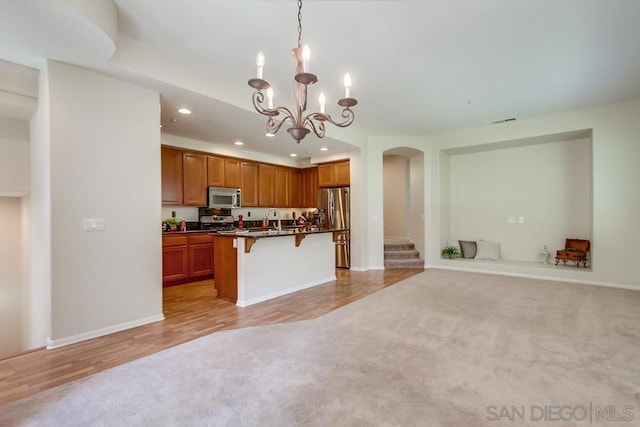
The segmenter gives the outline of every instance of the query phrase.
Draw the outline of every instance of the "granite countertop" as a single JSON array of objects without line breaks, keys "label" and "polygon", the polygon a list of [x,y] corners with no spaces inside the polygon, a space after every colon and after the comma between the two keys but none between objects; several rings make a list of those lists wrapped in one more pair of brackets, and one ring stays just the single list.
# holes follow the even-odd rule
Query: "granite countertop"
[{"label": "granite countertop", "polygon": [[256,230],[238,231],[239,230],[229,231],[225,231],[213,233],[216,236],[241,237],[250,238],[266,238],[288,236],[314,234],[337,232],[342,232],[349,231],[349,229],[328,229],[300,227],[288,227],[279,232],[274,229],[263,230],[265,229]]}]

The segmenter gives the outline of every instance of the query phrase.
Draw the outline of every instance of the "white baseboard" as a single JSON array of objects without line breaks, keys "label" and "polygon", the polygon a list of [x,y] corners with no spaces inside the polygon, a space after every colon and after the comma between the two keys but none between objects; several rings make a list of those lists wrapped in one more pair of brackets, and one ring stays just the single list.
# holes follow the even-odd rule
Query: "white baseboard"
[{"label": "white baseboard", "polygon": [[235,304],[239,307],[245,307],[265,301],[285,295],[302,290],[306,289],[326,283],[332,281],[336,281],[336,276],[334,275],[298,286],[278,291],[259,297],[247,300],[238,300]]},{"label": "white baseboard", "polygon": [[577,279],[540,274],[534,274],[510,272],[495,270],[489,270],[461,267],[453,267],[441,265],[430,265],[425,267],[425,269],[438,269],[471,272],[475,273],[492,274],[506,276],[527,278],[532,279],[579,284],[614,288],[640,291],[640,287],[631,285],[613,283],[587,280]]},{"label": "white baseboard", "polygon": [[52,349],[72,344],[91,339],[140,326],[158,321],[164,320],[165,318],[163,314],[161,314],[152,316],[103,328],[85,332],[71,336],[53,340],[47,336],[47,349]]}]

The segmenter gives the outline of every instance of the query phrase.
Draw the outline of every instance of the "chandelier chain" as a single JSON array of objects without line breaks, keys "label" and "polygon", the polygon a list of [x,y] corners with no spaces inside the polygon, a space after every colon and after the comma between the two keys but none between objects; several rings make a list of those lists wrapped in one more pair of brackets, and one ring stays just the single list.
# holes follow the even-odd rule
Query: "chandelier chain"
[{"label": "chandelier chain", "polygon": [[302,30],[302,22],[301,24],[302,18],[302,10],[301,12],[302,6],[302,0],[298,0],[298,48],[302,48],[302,36],[301,38]]}]

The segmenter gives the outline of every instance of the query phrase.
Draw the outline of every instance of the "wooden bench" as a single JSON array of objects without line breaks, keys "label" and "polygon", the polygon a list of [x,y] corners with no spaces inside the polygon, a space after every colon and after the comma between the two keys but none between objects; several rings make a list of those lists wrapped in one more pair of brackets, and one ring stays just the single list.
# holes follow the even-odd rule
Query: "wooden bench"
[{"label": "wooden bench", "polygon": [[588,260],[587,256],[590,249],[590,241],[581,239],[565,239],[565,248],[561,250],[557,250],[555,260],[556,258],[556,266],[561,259],[566,266],[566,261],[572,261],[576,262],[576,266],[578,269],[581,263],[585,268]]}]

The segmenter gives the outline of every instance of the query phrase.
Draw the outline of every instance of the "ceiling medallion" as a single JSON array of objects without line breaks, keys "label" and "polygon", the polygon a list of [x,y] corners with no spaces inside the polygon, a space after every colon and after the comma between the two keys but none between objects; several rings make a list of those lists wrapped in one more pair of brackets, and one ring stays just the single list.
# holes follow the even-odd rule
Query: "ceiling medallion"
[{"label": "ceiling medallion", "polygon": [[[308,134],[312,131],[320,138],[325,137],[325,121],[339,127],[347,127],[354,121],[354,114],[351,108],[357,104],[357,99],[350,97],[351,78],[348,73],[344,75],[345,97],[338,100],[337,104],[343,108],[341,115],[344,120],[340,122],[334,121],[330,115],[325,113],[325,96],[321,92],[319,98],[320,112],[313,112],[305,115],[307,107],[307,96],[308,86],[318,82],[317,76],[308,72],[308,64],[310,56],[310,50],[308,45],[302,45],[302,0],[298,0],[298,46],[290,51],[297,61],[295,80],[294,106],[292,110],[282,106],[273,107],[273,91],[269,82],[263,79],[264,56],[261,51],[257,57],[257,77],[249,80],[248,84],[255,89],[252,99],[254,108],[261,114],[268,116],[267,125],[267,134],[276,134],[284,123],[289,121],[291,125],[286,131],[299,143]],[[265,95],[262,91],[266,91],[267,107],[264,107]],[[281,114],[285,115],[283,119],[275,120]]]}]

